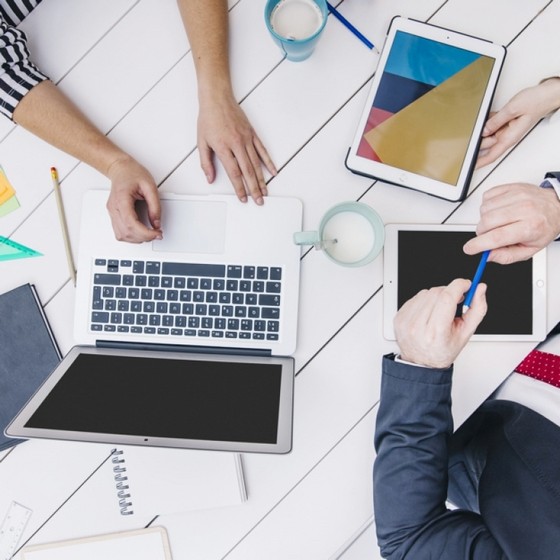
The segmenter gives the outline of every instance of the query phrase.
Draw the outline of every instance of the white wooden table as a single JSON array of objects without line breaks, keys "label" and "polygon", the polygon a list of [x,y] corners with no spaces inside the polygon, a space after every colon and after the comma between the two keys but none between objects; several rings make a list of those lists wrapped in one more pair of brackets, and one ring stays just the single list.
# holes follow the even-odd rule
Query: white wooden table
[{"label": "white wooden table", "polygon": [[[102,514],[108,506],[95,493],[95,471],[100,461],[94,445],[68,442],[30,441],[0,455],[0,520],[14,496],[34,511],[20,544],[78,537],[155,523],[168,528],[174,559],[358,559],[379,557],[372,522],[373,431],[379,392],[381,355],[396,348],[382,337],[382,257],[360,269],[339,268],[315,250],[303,255],[295,390],[294,449],[287,456],[243,455],[249,502],[237,507],[134,520],[134,524],[109,525]],[[475,173],[467,200],[459,205],[350,174],[343,165],[378,58],[331,16],[313,57],[300,64],[284,60],[268,35],[263,20],[264,0],[230,0],[231,54],[236,95],[281,172],[269,184],[270,196],[296,196],[304,202],[304,228],[316,227],[322,214],[336,202],[358,199],[372,205],[387,222],[476,223],[482,193],[493,185],[513,181],[539,182],[545,171],[560,167],[557,147],[560,140],[560,120],[540,123],[506,158]],[[208,186],[201,172],[196,147],[196,85],[192,58],[174,0],[45,0],[23,24],[36,62],[79,104],[98,126],[148,167],[163,190],[185,193],[233,192],[221,167],[215,185]],[[74,289],[69,277],[48,168],[58,167],[74,252],[77,248],[82,194],[89,188],[110,186],[96,171],[51,147],[4,119],[0,124],[0,162],[17,192],[21,208],[0,220],[0,234],[44,253],[42,257],[0,263],[0,293],[27,282],[34,282],[64,354],[74,343],[72,332]],[[340,11],[380,48],[392,16],[403,15],[474,34],[508,46],[508,54],[494,104],[500,108],[516,91],[558,71],[560,0],[346,0],[339,5]],[[477,343],[471,343],[456,363],[453,412],[459,424],[485,399],[532,347],[531,343]],[[555,288],[560,270],[560,243],[548,249],[548,327],[560,321],[560,296]]]}]

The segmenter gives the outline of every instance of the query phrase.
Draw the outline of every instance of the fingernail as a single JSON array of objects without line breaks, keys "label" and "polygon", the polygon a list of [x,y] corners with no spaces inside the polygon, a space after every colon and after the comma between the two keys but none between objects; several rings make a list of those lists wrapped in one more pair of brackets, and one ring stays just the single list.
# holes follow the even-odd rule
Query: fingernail
[{"label": "fingernail", "polygon": [[258,197],[255,201],[257,205],[263,205],[264,203],[264,201],[262,197]]},{"label": "fingernail", "polygon": [[247,200],[247,196],[242,196],[241,198],[240,196],[240,201],[244,203],[246,203],[248,199]]}]

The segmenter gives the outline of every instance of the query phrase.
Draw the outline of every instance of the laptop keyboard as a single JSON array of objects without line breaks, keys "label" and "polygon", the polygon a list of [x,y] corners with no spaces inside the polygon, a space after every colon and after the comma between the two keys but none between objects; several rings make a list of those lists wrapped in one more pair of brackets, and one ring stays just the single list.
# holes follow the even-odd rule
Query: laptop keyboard
[{"label": "laptop keyboard", "polygon": [[200,264],[131,260],[116,260],[97,258],[94,262],[93,272],[94,278],[90,330],[97,332],[142,334],[183,337],[195,337],[262,340],[275,341],[279,339],[282,268],[278,267],[219,264]]}]

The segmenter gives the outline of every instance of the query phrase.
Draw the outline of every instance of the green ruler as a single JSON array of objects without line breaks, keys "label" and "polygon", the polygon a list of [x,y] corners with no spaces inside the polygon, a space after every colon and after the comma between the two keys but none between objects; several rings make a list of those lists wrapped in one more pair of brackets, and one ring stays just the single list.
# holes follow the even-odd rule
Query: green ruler
[{"label": "green ruler", "polygon": [[5,237],[0,236],[0,261],[38,256],[41,256],[42,254],[30,248],[15,242]]}]

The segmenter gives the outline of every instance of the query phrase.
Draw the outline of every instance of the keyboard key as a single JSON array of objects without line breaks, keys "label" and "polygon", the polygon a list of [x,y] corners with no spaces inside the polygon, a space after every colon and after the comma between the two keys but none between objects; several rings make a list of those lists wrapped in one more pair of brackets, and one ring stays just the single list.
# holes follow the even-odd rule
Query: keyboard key
[{"label": "keyboard key", "polygon": [[240,326],[241,330],[246,331],[252,331],[253,329],[253,321],[249,319],[243,319],[241,322]]},{"label": "keyboard key", "polygon": [[192,292],[189,290],[181,290],[180,293],[180,299],[182,302],[186,302],[191,301],[192,296]]},{"label": "keyboard key", "polygon": [[200,288],[204,290],[206,290],[211,289],[212,285],[212,282],[210,278],[202,278],[200,281]]},{"label": "keyboard key", "polygon": [[106,266],[106,259],[95,259],[94,264],[97,266]]},{"label": "keyboard key", "polygon": [[133,264],[133,272],[136,274],[143,274],[144,272],[144,262],[142,261],[134,261]]},{"label": "keyboard key", "polygon": [[260,294],[258,303],[262,306],[279,306],[280,304],[280,296],[276,295]]},{"label": "keyboard key", "polygon": [[225,265],[207,264],[172,263],[163,263],[162,273],[166,275],[183,276],[225,277]]},{"label": "keyboard key", "polygon": [[280,314],[280,312],[279,308],[262,308],[261,313],[261,317],[263,318],[278,319]]},{"label": "keyboard key", "polygon": [[161,270],[161,263],[152,261],[150,261],[146,263],[145,272],[146,274],[155,275],[159,275]]},{"label": "keyboard key", "polygon": [[251,281],[245,280],[241,280],[239,283],[239,290],[242,292],[247,292],[251,291],[252,285]]},{"label": "keyboard key", "polygon": [[235,309],[235,317],[246,317],[247,315],[247,308],[244,306],[236,306]]},{"label": "keyboard key", "polygon": [[92,314],[91,319],[92,323],[108,323],[109,321],[109,315],[111,315],[107,312],[103,312],[93,311]]},{"label": "keyboard key", "polygon": [[194,313],[194,305],[190,303],[187,303],[182,305],[182,311],[183,315],[190,315]]},{"label": "keyboard key", "polygon": [[168,312],[168,303],[159,301],[156,305],[156,312],[160,314],[164,314]]},{"label": "keyboard key", "polygon": [[169,301],[178,301],[179,297],[179,291],[174,289],[168,289],[166,294],[168,302]]},{"label": "keyboard key", "polygon": [[152,326],[159,326],[161,323],[161,318],[160,316],[155,314],[151,314],[149,317],[149,325]]},{"label": "keyboard key", "polygon": [[162,277],[161,282],[161,286],[165,288],[171,288],[173,284],[173,278],[169,276],[164,276],[166,277]]},{"label": "keyboard key", "polygon": [[146,313],[153,313],[155,310],[155,303],[151,301],[144,301],[142,308],[143,312]]},{"label": "keyboard key", "polygon": [[104,300],[104,307],[106,311],[112,311],[116,310],[116,300],[111,299],[108,299]]},{"label": "keyboard key", "polygon": [[130,310],[133,312],[140,312],[142,309],[142,302],[138,300],[134,300],[136,301],[131,301]]},{"label": "keyboard key", "polygon": [[139,296],[140,292],[138,288],[129,288],[128,291],[128,298],[131,299],[139,299]]},{"label": "keyboard key", "polygon": [[166,294],[164,289],[155,289],[154,292],[154,299],[160,301],[165,300],[166,298]]},{"label": "keyboard key", "polygon": [[239,320],[237,319],[228,319],[227,324],[227,329],[230,330],[238,330],[239,328]]},{"label": "keyboard key", "polygon": [[273,333],[269,333],[268,335],[267,333],[266,339],[269,340],[274,341],[278,341],[279,339],[279,338],[278,334]]},{"label": "keyboard key", "polygon": [[176,302],[173,302],[169,304],[169,313],[174,314],[179,314],[181,311],[181,304]]},{"label": "keyboard key", "polygon": [[210,335],[210,331],[206,330],[199,330],[197,333],[198,336],[201,337],[209,337]]},{"label": "keyboard key", "polygon": [[261,293],[265,291],[265,283],[262,281],[255,281],[254,280],[252,289],[254,292]]},{"label": "keyboard key", "polygon": [[224,335],[223,331],[218,330],[220,331],[213,330],[211,334],[212,337],[215,338],[223,338],[224,336]]},{"label": "keyboard key", "polygon": [[114,288],[112,287],[104,287],[102,291],[102,297],[107,298],[112,298],[114,295]]},{"label": "keyboard key", "polygon": [[135,286],[140,287],[146,286],[147,284],[147,277],[143,275],[139,275],[135,276]]},{"label": "keyboard key", "polygon": [[148,286],[155,288],[159,287],[160,283],[160,279],[159,276],[149,276],[148,279]]},{"label": "keyboard key", "polygon": [[182,316],[176,316],[175,319],[175,326],[178,327],[185,327],[186,325],[186,317]]},{"label": "keyboard key", "polygon": [[122,287],[117,287],[115,290],[115,297],[119,299],[123,299],[126,298],[127,290],[126,288]]},{"label": "keyboard key", "polygon": [[116,326],[111,324],[105,324],[103,327],[103,331],[108,332],[116,332]]},{"label": "keyboard key", "polygon": [[110,322],[113,324],[120,324],[122,321],[122,314],[118,312],[112,312],[110,316]]},{"label": "keyboard key", "polygon": [[133,313],[125,313],[123,316],[123,322],[128,325],[130,325],[134,324],[134,320],[135,316]]},{"label": "keyboard key", "polygon": [[94,284],[101,285],[121,285],[121,274],[94,274]]},{"label": "keyboard key", "polygon": [[258,267],[257,268],[257,278],[261,280],[267,280],[268,278],[269,271],[268,267],[264,267],[260,266]]},{"label": "keyboard key", "polygon": [[144,327],[144,333],[147,334],[156,334],[156,328],[154,327]]},{"label": "keyboard key", "polygon": [[281,290],[281,286],[280,282],[267,282],[266,285],[266,292],[269,293],[280,293]]},{"label": "keyboard key", "polygon": [[162,335],[168,335],[170,331],[170,329],[169,328],[161,327],[157,329],[157,334]]},{"label": "keyboard key", "polygon": [[279,331],[279,322],[277,321],[270,320],[268,321],[267,322],[267,329],[269,332],[273,332],[278,333]]},{"label": "keyboard key", "polygon": [[260,309],[261,308],[252,306],[248,308],[248,317],[255,319],[260,317]]},{"label": "keyboard key", "polygon": [[149,300],[153,299],[153,290],[150,288],[144,288],[143,290],[142,288],[140,295],[141,299],[145,300]]},{"label": "keyboard key", "polygon": [[273,280],[281,280],[282,276],[282,269],[278,267],[272,267],[270,270],[270,279]]},{"label": "keyboard key", "polygon": [[251,337],[251,333],[246,331],[241,331],[239,334],[239,338],[242,339],[250,339]]},{"label": "keyboard key", "polygon": [[246,279],[254,279],[255,277],[255,267],[253,266],[244,266],[243,269],[243,278]]},{"label": "keyboard key", "polygon": [[130,260],[121,260],[120,262],[120,266],[130,268],[132,265],[132,261]]},{"label": "keyboard key", "polygon": [[219,291],[224,290],[225,286],[225,281],[222,279],[214,279],[213,281],[212,288],[217,291]]},{"label": "keyboard key", "polygon": [[244,302],[244,295],[241,293],[234,293],[232,296],[232,302],[233,304],[242,305]]},{"label": "keyboard key", "polygon": [[254,332],[252,336],[253,339],[258,340],[264,340],[265,336],[264,333],[256,332]]},{"label": "keyboard key", "polygon": [[122,280],[122,284],[125,286],[133,286],[134,284],[134,276],[129,274],[125,274],[127,275],[123,275]]},{"label": "keyboard key", "polygon": [[245,299],[245,304],[250,305],[256,305],[258,300],[257,297],[257,295],[253,293],[249,293],[251,294],[246,294]]},{"label": "keyboard key", "polygon": [[117,331],[120,333],[127,333],[130,331],[130,327],[129,327],[125,325],[120,325],[117,327]]},{"label": "keyboard key", "polygon": [[255,320],[254,323],[254,330],[257,331],[265,331],[266,327],[266,322],[263,320]]},{"label": "keyboard key", "polygon": [[117,306],[117,310],[123,312],[127,312],[129,311],[130,303],[128,300],[119,300]]},{"label": "keyboard key", "polygon": [[173,316],[169,315],[164,315],[162,319],[162,325],[165,327],[169,327],[173,326],[174,321],[173,320]]},{"label": "keyboard key", "polygon": [[233,265],[229,265],[227,268],[227,274],[228,278],[241,278],[242,276],[242,268],[241,266]]},{"label": "keyboard key", "polygon": [[186,282],[185,278],[180,277],[176,277],[174,280],[173,284],[174,288],[178,289],[182,289],[185,288],[186,284]]},{"label": "keyboard key", "polygon": [[189,328],[193,328],[195,329],[199,328],[200,324],[200,318],[195,316],[192,316],[188,318],[188,324]]}]

